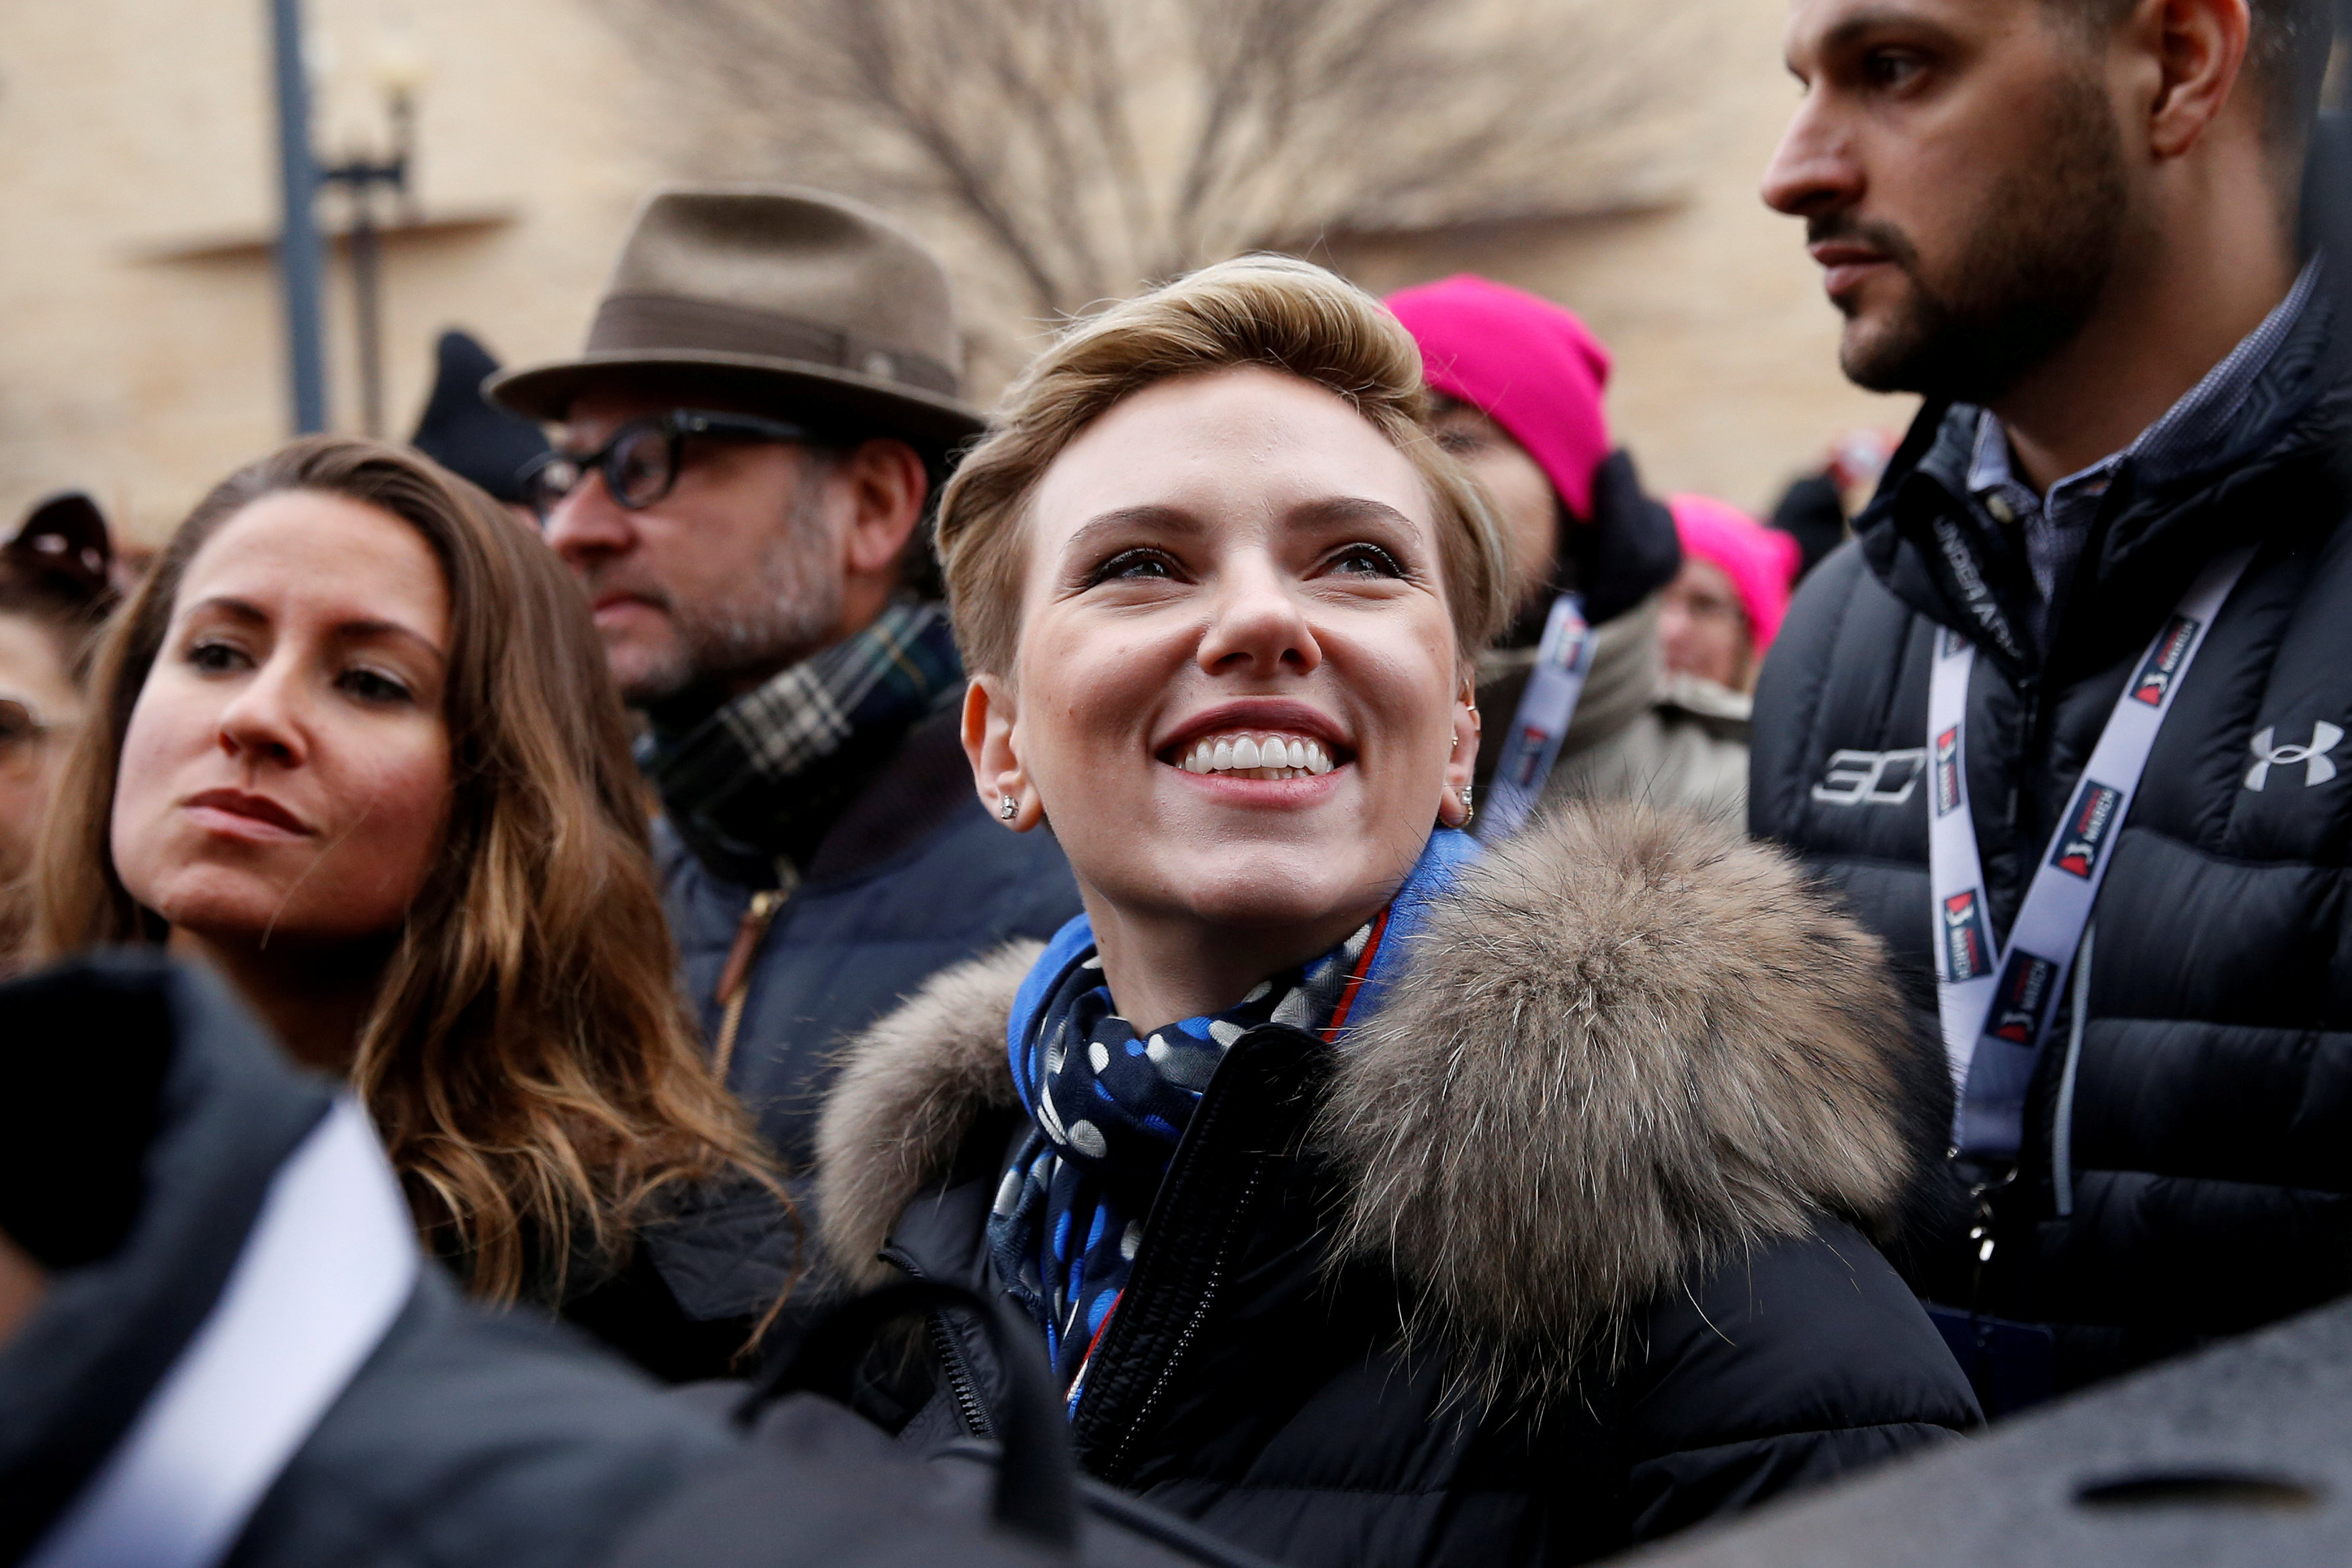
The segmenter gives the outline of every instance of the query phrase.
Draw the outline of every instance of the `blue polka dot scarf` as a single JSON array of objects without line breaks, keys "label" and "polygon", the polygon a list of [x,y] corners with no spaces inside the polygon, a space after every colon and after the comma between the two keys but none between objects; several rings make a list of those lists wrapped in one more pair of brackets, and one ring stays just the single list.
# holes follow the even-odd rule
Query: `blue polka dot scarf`
[{"label": "blue polka dot scarf", "polygon": [[1007,1031],[1014,1082],[1034,1125],[1001,1184],[987,1228],[997,1276],[1043,1327],[1050,1357],[1075,1408],[1083,1391],[1082,1370],[1130,1276],[1150,1205],[1203,1091],[1231,1043],[1258,1025],[1281,1022],[1330,1038],[1376,1008],[1423,910],[1474,851],[1465,834],[1441,830],[1395,901],[1329,954],[1266,979],[1233,1009],[1180,1021],[1141,1038],[1117,1011],[1083,915],[1059,932],[1024,985]]}]

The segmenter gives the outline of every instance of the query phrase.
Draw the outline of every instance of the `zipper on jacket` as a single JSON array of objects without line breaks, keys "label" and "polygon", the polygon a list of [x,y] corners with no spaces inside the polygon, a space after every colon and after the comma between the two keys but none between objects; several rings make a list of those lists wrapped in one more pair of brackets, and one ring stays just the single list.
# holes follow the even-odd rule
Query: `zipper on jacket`
[{"label": "zipper on jacket", "polygon": [[1232,1044],[1208,1086],[1153,1201],[1135,1270],[1093,1359],[1091,1384],[1070,1419],[1082,1466],[1112,1486],[1123,1486],[1160,1407],[1169,1399],[1215,1311],[1274,1164],[1292,1150],[1329,1058],[1328,1044],[1286,1025],[1270,1027],[1281,1040],[1260,1040],[1256,1030]]},{"label": "zipper on jacket", "polygon": [[[959,1416],[969,1437],[992,1441],[998,1437],[978,1390],[978,1380],[964,1347],[943,1312],[933,1311],[926,1314],[927,1331],[935,1354],[947,1379]],[[879,1256],[918,1281],[929,1278],[908,1255],[893,1246]]]},{"label": "zipper on jacket", "polygon": [[722,1083],[727,1080],[750,988],[752,964],[775,916],[790,895],[790,886],[755,892],[742,917],[713,998],[724,1010],[712,1053],[714,1073]]},{"label": "zipper on jacket", "polygon": [[1106,1473],[1106,1479],[1123,1476],[1129,1453],[1150,1422],[1219,1297],[1233,1243],[1242,1218],[1251,1210],[1261,1172],[1253,1167],[1238,1202],[1230,1210],[1207,1273],[1178,1341],[1164,1361],[1157,1377],[1122,1435]]}]

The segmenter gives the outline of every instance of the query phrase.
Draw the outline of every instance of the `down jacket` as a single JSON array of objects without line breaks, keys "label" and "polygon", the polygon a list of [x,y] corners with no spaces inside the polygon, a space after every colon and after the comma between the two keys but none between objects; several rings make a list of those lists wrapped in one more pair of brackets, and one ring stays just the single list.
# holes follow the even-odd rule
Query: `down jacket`
[{"label": "down jacket", "polygon": [[[1679,539],[1670,509],[1644,492],[1630,455],[1620,449],[1594,471],[1591,521],[1577,521],[1562,511],[1559,582],[1581,586],[1595,633],[1586,681],[1541,798],[1542,804],[1629,798],[1741,818],[1747,781],[1748,704],[1744,697],[1665,673],[1657,637],[1662,594],[1681,563]],[[1554,596],[1548,591],[1481,656],[1477,699],[1493,741],[1479,751],[1474,782],[1484,800],[1503,748],[1499,740],[1524,695]]]},{"label": "down jacket", "polygon": [[[1299,1565],[1579,1563],[1942,1437],[1974,1423],[1978,1407],[1940,1338],[1867,1237],[1894,1229],[1937,1124],[1937,1064],[1907,1036],[1874,943],[1808,890],[1783,856],[1746,844],[1732,829],[1623,804],[1571,810],[1486,853],[1439,903],[1383,1009],[1334,1048],[1285,1025],[1253,1029],[1227,1048],[1151,1207],[1129,1284],[1096,1354],[1072,1430],[1082,1466],[1267,1557]],[[819,1181],[824,1240],[855,1282],[930,1276],[997,1291],[984,1240],[989,1207],[1026,1124],[1010,1079],[1005,1020],[1034,945],[948,971],[853,1047],[821,1124]],[[876,1377],[867,1409],[919,1446],[987,1430],[996,1378],[984,1341],[943,1317],[912,1375]]]},{"label": "down jacket", "polygon": [[2046,654],[2021,634],[2032,582],[2013,539],[1965,497],[1974,409],[1925,409],[1850,542],[1804,582],[1758,691],[1750,800],[1753,831],[1793,848],[1890,946],[1924,1016],[1933,1009],[1926,730],[1931,643],[1939,626],[1963,630],[1979,646],[1966,711],[1968,785],[1994,931],[2004,935],[2126,679],[2198,571],[2221,550],[2259,547],[2176,696],[2111,854],[2086,952],[2083,1015],[2061,1019],[2030,1098],[2019,1176],[1995,1205],[1995,1256],[1977,1288],[1957,1234],[1921,1281],[1943,1300],[2056,1327],[2059,1387],[2077,1385],[2213,1336],[2243,1331],[2352,1290],[2352,539],[2342,465],[2352,403],[2330,359],[2328,309],[2315,304],[2257,382],[2217,460],[2158,484],[2127,469],[2105,498]]}]

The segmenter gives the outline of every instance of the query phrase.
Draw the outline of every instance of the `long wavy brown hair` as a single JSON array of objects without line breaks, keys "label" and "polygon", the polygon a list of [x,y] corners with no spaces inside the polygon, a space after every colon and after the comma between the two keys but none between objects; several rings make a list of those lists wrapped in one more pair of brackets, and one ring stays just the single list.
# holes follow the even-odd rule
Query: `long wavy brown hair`
[{"label": "long wavy brown hair", "polygon": [[561,561],[488,496],[415,455],[375,442],[333,436],[299,439],[231,475],[192,511],[100,642],[89,716],[68,759],[37,858],[37,945],[49,956],[94,946],[163,941],[165,925],[131,897],[115,873],[109,838],[120,758],[133,706],[161,649],[188,563],[224,524],[263,496],[309,490],[375,507],[414,526],[436,552],[446,579],[453,623],[445,714],[451,741],[453,797],[442,851],[402,929],[358,1040],[351,1075],[402,1178],[425,1243],[457,1262],[473,1294],[491,1301],[562,1300],[568,1263],[584,1255],[604,1267],[624,1258],[637,1228],[693,1183],[749,1177],[785,1198],[742,1112],[709,1068],[675,985],[672,948],[650,865],[646,814],[621,706],[586,605]]}]

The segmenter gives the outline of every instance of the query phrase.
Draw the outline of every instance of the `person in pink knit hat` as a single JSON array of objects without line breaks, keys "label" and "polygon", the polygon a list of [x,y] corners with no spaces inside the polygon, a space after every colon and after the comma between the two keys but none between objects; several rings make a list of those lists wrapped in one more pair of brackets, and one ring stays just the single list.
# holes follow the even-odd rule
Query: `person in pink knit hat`
[{"label": "person in pink knit hat", "polygon": [[[1480,478],[1505,528],[1515,621],[1482,662],[1478,699],[1486,727],[1475,786],[1508,831],[1509,776],[1525,775],[1535,803],[1633,796],[1738,816],[1745,809],[1748,701],[1736,692],[1675,677],[1660,663],[1658,630],[1664,593],[1683,561],[1674,519],[1664,505],[1644,492],[1631,456],[1613,441],[1603,406],[1612,355],[1581,319],[1561,305],[1480,277],[1460,275],[1396,292],[1385,301],[1420,345],[1433,401],[1433,434]],[[1538,667],[1547,628],[1570,615],[1591,630],[1582,677],[1563,727],[1546,733],[1548,762],[1525,768],[1530,688],[1541,695]],[[1493,789],[1499,767],[1507,788]]]},{"label": "person in pink knit hat", "polygon": [[1668,498],[1685,555],[1682,569],[1664,594],[1658,628],[1666,669],[1742,693],[1752,691],[1756,673],[1785,615],[1801,550],[1790,536],[1767,528],[1726,503],[1698,495],[1677,495]]}]

